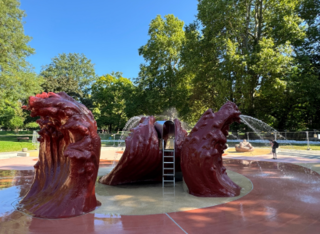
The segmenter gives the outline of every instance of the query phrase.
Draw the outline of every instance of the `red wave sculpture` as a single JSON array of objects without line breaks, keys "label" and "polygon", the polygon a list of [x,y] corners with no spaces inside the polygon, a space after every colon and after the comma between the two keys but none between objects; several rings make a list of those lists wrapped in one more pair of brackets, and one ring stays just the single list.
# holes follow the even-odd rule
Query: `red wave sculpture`
[{"label": "red wave sculpture", "polygon": [[29,98],[29,105],[23,108],[31,111],[31,117],[40,116],[41,118],[37,121],[42,129],[39,131],[40,137],[40,145],[39,160],[35,165],[35,175],[33,183],[28,193],[19,203],[18,209],[37,217],[48,218],[61,218],[77,216],[91,211],[101,204],[96,200],[95,191],[95,183],[97,176],[99,164],[101,145],[101,140],[97,133],[97,125],[91,112],[83,105],[77,102],[72,98],[63,92],[57,94],[50,92],[36,95]]},{"label": "red wave sculpture", "polygon": [[174,119],[175,129],[175,164],[176,172],[182,171],[181,170],[181,164],[180,166],[182,148],[185,140],[188,134],[187,134],[186,130],[183,129],[181,125],[181,123],[178,119]]},{"label": "red wave sculpture", "polygon": [[162,171],[162,154],[159,148],[159,142],[157,133],[154,127],[155,119],[152,115],[149,117],[143,117],[137,127],[130,130],[132,133],[125,139],[126,149],[115,168],[108,174],[100,178],[99,182],[108,185],[117,185],[142,181],[148,181],[161,180]]},{"label": "red wave sculpture", "polygon": [[[162,175],[162,152],[159,147],[159,142],[158,135],[154,127],[155,119],[152,115],[148,117],[143,117],[140,121],[139,125],[135,128],[131,129],[132,133],[126,138],[126,149],[115,168],[108,174],[100,178],[99,182],[108,185],[116,185],[146,181],[161,181]],[[183,142],[187,135],[187,132],[182,128],[179,120],[175,119],[174,121],[175,125],[175,134],[176,138],[175,142],[176,154],[176,171],[181,171],[180,164],[180,158]]]},{"label": "red wave sculpture", "polygon": [[226,146],[226,136],[228,135],[229,125],[235,121],[240,122],[239,116],[240,112],[235,104],[231,102],[227,102],[216,114],[210,109],[205,112],[195,126],[183,144],[181,159],[181,166],[184,179],[188,187],[190,194],[202,197],[228,197],[239,196],[241,188],[230,179],[226,173],[226,169],[223,165],[222,159],[222,155]]}]

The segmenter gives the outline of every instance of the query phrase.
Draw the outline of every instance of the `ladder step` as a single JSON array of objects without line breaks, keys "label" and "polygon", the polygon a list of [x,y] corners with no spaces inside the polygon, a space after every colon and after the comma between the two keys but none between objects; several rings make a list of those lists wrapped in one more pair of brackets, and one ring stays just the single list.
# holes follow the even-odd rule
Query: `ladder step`
[{"label": "ladder step", "polygon": [[[164,183],[167,182],[174,184],[171,186],[175,187],[175,150],[173,146],[173,149],[165,149],[164,144],[164,139],[162,139],[162,165],[163,171],[162,182],[162,186],[165,187]],[[171,158],[167,161],[165,161],[165,158]],[[169,172],[168,172],[164,170],[169,170]],[[172,168],[168,168],[168,166],[170,167]],[[167,168],[165,167],[166,165],[167,167]],[[164,174],[167,173],[169,174]]]}]

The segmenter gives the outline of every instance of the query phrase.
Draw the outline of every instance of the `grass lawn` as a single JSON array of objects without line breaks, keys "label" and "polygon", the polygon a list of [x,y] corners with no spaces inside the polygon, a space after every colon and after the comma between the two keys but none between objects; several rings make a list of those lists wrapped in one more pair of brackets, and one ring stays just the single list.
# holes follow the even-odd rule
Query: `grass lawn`
[{"label": "grass lawn", "polygon": [[17,132],[11,131],[0,131],[0,136],[9,136],[24,135],[32,135],[33,133],[33,131],[20,131],[16,133]]},{"label": "grass lawn", "polygon": [[17,136],[2,136],[4,137],[0,137],[0,152],[4,152],[21,151],[23,147],[24,148],[28,148],[28,150],[34,150],[35,148],[32,144],[32,137],[29,137],[29,140],[25,140],[19,141],[17,140]]}]

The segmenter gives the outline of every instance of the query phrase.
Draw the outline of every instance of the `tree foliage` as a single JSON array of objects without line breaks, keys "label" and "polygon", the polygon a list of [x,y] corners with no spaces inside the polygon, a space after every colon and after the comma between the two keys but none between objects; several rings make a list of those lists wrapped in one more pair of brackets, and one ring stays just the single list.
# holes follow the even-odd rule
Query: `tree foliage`
[{"label": "tree foliage", "polygon": [[30,122],[26,124],[25,127],[28,128],[39,128],[39,124],[36,122]]},{"label": "tree foliage", "polygon": [[92,85],[92,97],[94,108],[93,113],[97,119],[98,126],[105,129],[108,129],[110,132],[114,130],[119,130],[123,128],[128,118],[127,114],[132,110],[130,105],[131,101],[132,95],[134,88],[132,83],[129,79],[122,77],[122,73],[116,72],[118,73],[113,73],[102,76]]},{"label": "tree foliage", "polygon": [[63,53],[53,58],[50,64],[43,67],[40,75],[44,77],[45,81],[42,86],[46,92],[65,92],[69,95],[77,99],[78,99],[84,95],[90,87],[92,82],[95,80],[95,75],[94,64],[92,64],[91,60],[87,59],[85,55],[76,53],[71,53],[67,54]]},{"label": "tree foliage", "polygon": [[131,116],[145,114],[159,114],[172,107],[176,107],[182,119],[193,125],[207,108],[218,109],[227,99],[235,102],[243,113],[256,117],[280,130],[289,129],[299,130],[309,128],[320,128],[320,48],[319,44],[320,34],[320,0],[240,0],[236,1],[214,0],[198,0],[198,12],[195,22],[185,26],[183,22],[173,15],[157,16],[151,21],[148,32],[149,40],[137,50],[146,62],[141,64],[138,78],[134,78],[134,84],[119,72],[109,74],[96,78],[93,64],[85,55],[76,53],[60,54],[52,59],[51,63],[43,67],[40,76],[35,75],[25,58],[35,52],[28,44],[31,38],[24,34],[22,20],[25,15],[19,8],[19,0],[0,0],[0,125],[9,128],[15,128],[36,120],[20,110],[21,105],[27,97],[41,91],[41,87],[48,92],[65,92],[81,102],[93,111],[99,126],[110,130],[120,130]]},{"label": "tree foliage", "polygon": [[181,59],[186,73],[192,76],[193,87],[191,99],[191,103],[196,103],[191,107],[194,111],[211,107],[218,108],[227,100],[233,101],[239,105],[242,112],[260,118],[276,127],[284,128],[289,126],[285,122],[292,109],[297,104],[296,98],[292,93],[292,88],[297,88],[294,84],[299,66],[296,57],[296,51],[308,38],[308,26],[315,20],[318,10],[312,11],[308,6],[312,5],[312,1],[288,0],[249,0],[235,1],[213,0],[199,0],[197,22],[186,26],[186,42],[183,47]]},{"label": "tree foliage", "polygon": [[12,116],[14,117],[10,119],[8,125],[8,126],[10,129],[14,129],[16,131],[21,127],[23,126],[24,120],[22,117],[18,116]]},{"label": "tree foliage", "polygon": [[6,101],[5,105],[1,108],[0,117],[0,127],[3,127],[16,130],[24,125],[26,114],[21,108],[22,104],[21,101],[17,101],[13,103],[11,102]]},{"label": "tree foliage", "polygon": [[[29,96],[41,91],[41,87],[42,79],[34,73],[31,66],[26,60],[28,56],[34,53],[34,49],[27,44],[32,39],[24,34],[23,23],[23,18],[26,16],[24,11],[19,10],[20,2],[16,0],[1,0],[0,3],[0,124],[8,126],[9,124],[17,126],[17,123],[21,123],[20,119],[14,117],[14,113],[19,112],[20,104],[23,101]],[[21,115],[19,118],[24,118]]]},{"label": "tree foliage", "polygon": [[181,75],[180,51],[185,39],[185,34],[183,28],[184,23],[173,15],[167,15],[163,18],[159,15],[151,21],[148,33],[150,37],[146,45],[139,48],[139,55],[143,56],[146,62],[145,64],[141,64],[140,69],[139,77],[136,81],[140,89],[140,101],[144,102],[145,110],[144,108],[145,113],[150,114],[161,113],[166,109],[172,107],[177,107],[181,112],[185,107],[185,103],[188,93],[188,82],[185,81]]}]

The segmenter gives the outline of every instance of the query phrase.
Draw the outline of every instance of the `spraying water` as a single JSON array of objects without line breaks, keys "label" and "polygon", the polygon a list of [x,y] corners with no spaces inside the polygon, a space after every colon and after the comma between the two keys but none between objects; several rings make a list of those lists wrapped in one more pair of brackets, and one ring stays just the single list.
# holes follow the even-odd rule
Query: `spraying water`
[{"label": "spraying water", "polygon": [[124,142],[120,142],[123,140],[124,140],[130,130],[131,129],[137,126],[139,123],[142,117],[144,117],[144,115],[138,115],[140,116],[135,116],[129,119],[125,125],[123,129],[120,137],[120,141],[118,142],[118,147],[122,147],[124,146]]},{"label": "spraying water", "polygon": [[187,130],[187,131],[192,129],[193,127],[194,126],[190,127],[188,123],[181,121],[179,118],[179,114],[176,108],[174,107],[170,107],[172,108],[169,108],[161,114],[159,115],[155,115],[155,118],[158,120],[169,120],[173,121],[175,119],[179,119],[180,122],[183,129]]},{"label": "spraying water", "polygon": [[[120,142],[118,142],[118,147],[123,147],[125,146],[125,142],[121,142],[127,137],[130,132],[130,129],[135,128],[139,123],[142,117],[146,116],[144,115],[138,115],[140,116],[135,116],[129,119],[122,130],[122,132],[120,138]],[[172,107],[168,109],[161,114],[157,115],[154,115],[154,117],[158,120],[169,120],[173,121],[174,119],[178,119],[179,115],[178,116],[178,112],[175,107]],[[189,130],[190,128],[188,124],[182,121],[180,121],[182,126],[185,130]]]},{"label": "spraying water", "polygon": [[248,126],[253,130],[256,132],[277,132],[277,130],[272,127],[264,122],[260,120],[250,116],[244,115],[240,115],[241,120]]},{"label": "spraying water", "polygon": [[285,137],[281,135],[278,131],[269,125],[262,121],[253,117],[245,115],[240,115],[240,117],[243,123],[244,123],[248,126],[262,139],[261,134],[262,132],[270,134],[274,134],[275,140],[278,138],[281,139],[286,139]]},{"label": "spraying water", "polygon": [[39,143],[38,139],[40,136],[37,131],[33,131],[32,143],[35,148],[38,149],[39,149],[40,141]]},{"label": "spraying water", "polygon": [[281,140],[282,145],[283,143],[291,145],[286,138],[282,135],[275,129],[269,125],[262,121],[256,118],[250,116],[244,115],[240,115],[241,121],[253,130],[255,133],[261,140],[260,142],[265,144],[268,145],[268,140]]}]

